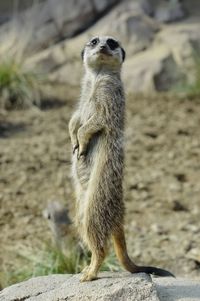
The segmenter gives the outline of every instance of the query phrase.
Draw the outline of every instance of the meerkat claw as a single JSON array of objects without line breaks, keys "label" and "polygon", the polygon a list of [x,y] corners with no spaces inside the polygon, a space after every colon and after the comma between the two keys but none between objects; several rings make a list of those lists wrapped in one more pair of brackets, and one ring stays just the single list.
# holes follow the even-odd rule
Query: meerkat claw
[{"label": "meerkat claw", "polygon": [[83,155],[80,153],[77,154],[77,159],[79,160]]},{"label": "meerkat claw", "polygon": [[77,155],[77,159],[79,160],[80,158],[84,156],[84,153],[81,153]]},{"label": "meerkat claw", "polygon": [[77,157],[78,161],[81,157],[85,156],[85,151],[81,150],[83,151],[80,151],[80,147],[77,155]]},{"label": "meerkat claw", "polygon": [[79,147],[79,145],[77,144],[73,146],[72,150],[73,154],[75,153],[76,149],[80,148]]}]

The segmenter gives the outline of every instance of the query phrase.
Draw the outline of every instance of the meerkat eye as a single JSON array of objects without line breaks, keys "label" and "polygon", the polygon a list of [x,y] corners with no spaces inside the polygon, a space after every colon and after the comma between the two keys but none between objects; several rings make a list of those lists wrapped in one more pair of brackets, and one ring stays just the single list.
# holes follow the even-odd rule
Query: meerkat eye
[{"label": "meerkat eye", "polygon": [[107,42],[107,44],[111,50],[113,50],[119,47],[119,46],[118,42],[112,39],[108,39]]},{"label": "meerkat eye", "polygon": [[95,38],[91,40],[90,44],[93,46],[97,45],[99,41],[99,39],[97,38]]}]

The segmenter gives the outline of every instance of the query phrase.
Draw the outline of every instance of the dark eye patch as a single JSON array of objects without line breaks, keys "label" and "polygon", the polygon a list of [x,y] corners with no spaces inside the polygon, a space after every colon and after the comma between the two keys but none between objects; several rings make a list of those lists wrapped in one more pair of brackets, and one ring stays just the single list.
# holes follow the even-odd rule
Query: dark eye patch
[{"label": "dark eye patch", "polygon": [[116,41],[112,39],[108,39],[107,42],[107,44],[111,50],[113,50],[119,47],[119,43]]},{"label": "dark eye patch", "polygon": [[90,41],[90,45],[94,46],[98,44],[99,43],[99,39],[98,38],[94,38]]}]

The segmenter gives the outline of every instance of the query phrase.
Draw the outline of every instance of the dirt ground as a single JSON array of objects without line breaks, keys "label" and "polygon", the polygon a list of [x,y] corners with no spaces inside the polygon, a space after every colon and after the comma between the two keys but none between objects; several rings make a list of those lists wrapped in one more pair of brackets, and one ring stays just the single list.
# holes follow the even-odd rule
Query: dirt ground
[{"label": "dirt ground", "polygon": [[[126,152],[124,187],[124,198],[126,205],[126,230],[129,252],[132,258],[138,263],[155,265],[167,268],[177,275],[195,277],[200,277],[200,139],[199,135],[200,123],[200,100],[179,99],[167,96],[148,97],[128,97],[127,104],[126,139],[125,138]],[[76,100],[70,98],[65,102],[46,102],[41,111],[34,110],[6,112],[0,115],[0,163],[1,169],[0,180],[0,264],[7,269],[13,267],[17,249],[31,245],[37,253],[44,240],[50,240],[50,232],[47,224],[43,217],[42,212],[49,200],[58,200],[67,205],[70,210],[73,208],[74,196],[70,173],[70,165],[71,149],[68,131],[68,122]]]}]

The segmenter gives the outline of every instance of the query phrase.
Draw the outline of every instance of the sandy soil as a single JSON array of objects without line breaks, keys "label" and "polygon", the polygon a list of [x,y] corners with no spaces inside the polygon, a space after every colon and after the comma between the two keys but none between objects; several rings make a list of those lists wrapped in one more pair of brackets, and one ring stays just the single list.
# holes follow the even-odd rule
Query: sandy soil
[{"label": "sandy soil", "polygon": [[[124,188],[124,197],[127,209],[126,220],[126,230],[129,252],[137,263],[155,264],[169,269],[177,275],[194,277],[200,275],[200,139],[199,135],[200,121],[200,101],[164,96],[147,98],[137,97],[129,97],[127,101],[126,146],[126,154]],[[50,231],[41,213],[48,201],[56,199],[64,203],[71,211],[74,201],[74,196],[70,173],[70,165],[71,149],[68,131],[68,122],[73,109],[75,99],[71,99],[66,102],[46,102],[42,111],[17,111],[9,112],[0,115],[0,163],[1,167],[0,180],[0,264],[8,269],[15,264],[16,251],[21,247],[32,246],[37,252],[44,241],[50,240]]]}]

